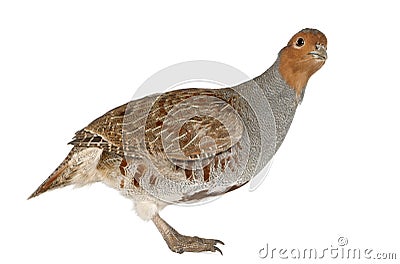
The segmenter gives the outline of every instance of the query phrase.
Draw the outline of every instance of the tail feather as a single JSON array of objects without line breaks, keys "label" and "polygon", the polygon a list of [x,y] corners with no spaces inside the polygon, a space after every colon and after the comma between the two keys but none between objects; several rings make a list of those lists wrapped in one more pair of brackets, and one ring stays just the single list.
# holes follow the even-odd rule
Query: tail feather
[{"label": "tail feather", "polygon": [[78,186],[82,186],[88,184],[99,181],[99,176],[97,167],[102,151],[100,148],[86,148],[74,147],[63,161],[57,168],[27,199],[30,199],[50,190],[63,187],[69,185],[74,184]]},{"label": "tail feather", "polygon": [[28,200],[50,190],[63,187],[69,185],[71,181],[72,177],[70,176],[71,174],[71,169],[70,162],[75,152],[77,152],[73,148],[68,155],[64,160],[46,180],[28,197]]}]

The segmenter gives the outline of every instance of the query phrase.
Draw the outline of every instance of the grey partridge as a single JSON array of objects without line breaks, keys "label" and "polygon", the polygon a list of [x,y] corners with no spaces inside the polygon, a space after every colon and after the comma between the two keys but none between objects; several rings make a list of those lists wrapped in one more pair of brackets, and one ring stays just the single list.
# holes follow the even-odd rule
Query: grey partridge
[{"label": "grey partridge", "polygon": [[96,182],[101,182],[117,190],[134,202],[136,212],[143,220],[152,220],[171,250],[178,253],[188,252],[221,251],[217,246],[219,240],[181,235],[159,216],[159,211],[169,204],[197,202],[224,194],[240,187],[247,183],[263,169],[282,144],[290,126],[298,105],[302,101],[307,83],[310,77],[323,66],[327,58],[327,40],[324,34],[315,29],[303,29],[292,37],[286,46],[280,51],[277,59],[270,68],[256,78],[232,87],[217,89],[184,89],[155,94],[127,103],[112,110],[90,123],[87,127],[77,132],[72,142],[73,148],[62,163],[38,188],[29,198],[37,196],[47,191],[69,185],[81,186]]}]

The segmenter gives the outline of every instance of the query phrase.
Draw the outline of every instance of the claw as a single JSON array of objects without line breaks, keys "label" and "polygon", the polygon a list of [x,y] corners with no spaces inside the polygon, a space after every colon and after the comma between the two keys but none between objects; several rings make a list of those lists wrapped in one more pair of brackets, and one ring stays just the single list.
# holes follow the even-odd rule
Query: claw
[{"label": "claw", "polygon": [[220,244],[225,245],[222,241],[218,240],[215,240],[216,245],[217,244]]},{"label": "claw", "polygon": [[214,246],[214,250],[217,251],[223,256],[223,253],[222,252],[218,247]]}]

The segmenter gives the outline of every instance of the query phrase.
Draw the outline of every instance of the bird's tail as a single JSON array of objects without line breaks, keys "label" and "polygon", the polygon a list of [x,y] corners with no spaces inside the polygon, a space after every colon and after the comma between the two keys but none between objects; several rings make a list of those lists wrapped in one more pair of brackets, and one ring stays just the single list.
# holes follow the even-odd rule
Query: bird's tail
[{"label": "bird's tail", "polygon": [[28,199],[35,197],[47,191],[66,186],[74,184],[81,186],[94,182],[98,181],[97,175],[97,171],[96,167],[102,152],[100,148],[84,148],[74,147],[67,156],[64,160],[48,178],[38,187],[36,191],[31,194]]},{"label": "bird's tail", "polygon": [[30,199],[50,190],[63,187],[69,185],[71,181],[72,177],[70,176],[73,174],[71,168],[71,161],[76,151],[74,147],[64,160],[46,180],[27,198]]}]

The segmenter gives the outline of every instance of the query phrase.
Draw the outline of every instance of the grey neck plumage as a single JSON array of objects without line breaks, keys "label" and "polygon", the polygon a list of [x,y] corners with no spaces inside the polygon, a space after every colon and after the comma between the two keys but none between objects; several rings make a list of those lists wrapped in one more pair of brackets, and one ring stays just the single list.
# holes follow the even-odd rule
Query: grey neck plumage
[{"label": "grey neck plumage", "polygon": [[[285,138],[293,119],[300,100],[297,98],[295,90],[288,86],[279,71],[279,60],[277,60],[269,69],[259,76],[248,81],[222,91],[227,91],[227,99],[233,94],[240,94],[238,104],[233,104],[241,117],[248,135],[248,140],[247,142],[244,135],[242,141],[249,143],[250,151],[246,166],[246,171],[245,175],[252,177],[261,171],[267,164],[280,147]],[[233,89],[237,93],[232,93]]]},{"label": "grey neck plumage", "polygon": [[276,151],[279,149],[288,131],[294,117],[297,106],[301,101],[303,95],[297,98],[295,90],[288,86],[279,72],[279,58],[269,69],[259,76],[253,79],[263,91],[268,101],[275,119],[276,133]]}]

